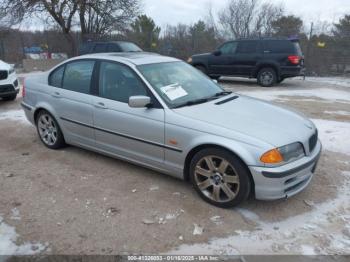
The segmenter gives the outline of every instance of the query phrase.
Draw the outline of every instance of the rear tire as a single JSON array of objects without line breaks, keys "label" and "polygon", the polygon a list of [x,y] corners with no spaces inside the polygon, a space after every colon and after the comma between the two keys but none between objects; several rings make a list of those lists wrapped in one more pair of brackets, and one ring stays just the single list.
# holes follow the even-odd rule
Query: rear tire
[{"label": "rear tire", "polygon": [[195,189],[203,200],[215,206],[222,208],[230,208],[238,205],[247,199],[250,193],[251,183],[248,169],[242,161],[233,154],[225,150],[216,148],[209,148],[200,151],[196,154],[191,161],[190,168],[190,179]]},{"label": "rear tire", "polygon": [[277,76],[276,72],[273,68],[269,67],[265,67],[259,70],[257,77],[258,84],[264,87],[271,87],[277,83]]},{"label": "rear tire", "polygon": [[57,122],[53,116],[48,112],[45,110],[41,110],[36,118],[36,125],[38,134],[40,139],[45,146],[51,149],[58,149],[62,148],[66,145],[65,142],[63,134]]},{"label": "rear tire", "polygon": [[8,96],[1,98],[5,101],[14,101],[16,99],[17,95],[16,93],[15,95]]}]

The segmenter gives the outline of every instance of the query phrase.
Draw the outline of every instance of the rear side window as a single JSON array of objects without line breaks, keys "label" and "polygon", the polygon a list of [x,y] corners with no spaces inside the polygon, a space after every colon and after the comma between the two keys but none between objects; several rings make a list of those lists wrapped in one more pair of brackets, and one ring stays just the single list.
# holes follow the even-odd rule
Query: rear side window
[{"label": "rear side window", "polygon": [[303,55],[299,42],[293,42],[293,44],[297,54],[300,56],[302,56]]},{"label": "rear side window", "polygon": [[256,41],[240,41],[237,48],[237,54],[247,54],[256,53],[257,51],[258,46],[258,42]]},{"label": "rear side window", "polygon": [[[289,41],[273,40],[269,40],[264,42],[264,52],[267,53],[279,53],[294,54],[298,54],[294,42]],[[299,45],[296,41],[295,44]]]},{"label": "rear side window", "polygon": [[94,48],[94,52],[97,53],[103,53],[107,52],[107,44],[100,43],[102,44],[96,44]]},{"label": "rear side window", "polygon": [[67,64],[65,69],[62,88],[68,90],[77,92],[82,93],[89,94],[90,90],[91,81],[94,67],[94,61],[79,61],[77,62],[72,62]]},{"label": "rear side window", "polygon": [[61,66],[50,74],[49,79],[49,85],[60,88],[62,84],[63,75],[64,71],[64,66]]}]

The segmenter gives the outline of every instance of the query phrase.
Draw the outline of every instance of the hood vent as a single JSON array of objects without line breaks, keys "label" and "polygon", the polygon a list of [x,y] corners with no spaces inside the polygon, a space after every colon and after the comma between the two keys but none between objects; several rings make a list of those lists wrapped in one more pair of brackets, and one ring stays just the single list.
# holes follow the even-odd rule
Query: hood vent
[{"label": "hood vent", "polygon": [[231,97],[227,99],[220,101],[214,104],[217,105],[221,105],[226,103],[237,99],[238,98],[240,97],[238,96],[235,96]]}]

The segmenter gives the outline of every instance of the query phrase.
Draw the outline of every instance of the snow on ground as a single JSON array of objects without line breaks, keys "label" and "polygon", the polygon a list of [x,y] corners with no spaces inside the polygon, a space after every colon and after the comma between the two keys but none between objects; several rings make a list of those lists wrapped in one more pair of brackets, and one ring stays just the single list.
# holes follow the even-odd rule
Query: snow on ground
[{"label": "snow on ground", "polygon": [[344,111],[340,110],[338,111],[324,111],[325,114],[336,115],[346,116],[350,116],[350,112],[348,111]]},{"label": "snow on ground", "polygon": [[257,98],[270,101],[277,100],[290,100],[283,97],[285,96],[307,97],[307,99],[298,99],[301,101],[320,101],[314,99],[317,98],[324,100],[330,103],[335,102],[341,102],[350,103],[350,92],[325,88],[320,89],[298,90],[273,90],[267,91],[263,90],[259,91],[242,91],[236,92],[244,95],[251,96]]},{"label": "snow on ground", "polygon": [[18,121],[25,124],[30,124],[28,120],[26,119],[25,114],[23,110],[9,110],[11,111],[0,112],[0,121],[3,120],[7,120]]},{"label": "snow on ground", "polygon": [[318,83],[335,85],[343,87],[350,87],[350,79],[349,77],[345,78],[347,77],[306,77],[306,81],[314,82]]},{"label": "snow on ground", "polygon": [[[336,198],[327,202],[321,204],[315,205],[312,211],[277,222],[266,222],[261,220],[258,215],[249,210],[238,208],[237,211],[247,219],[256,223],[256,228],[252,231],[244,231],[236,230],[234,235],[226,238],[216,239],[212,239],[209,243],[189,245],[181,245],[176,249],[167,253],[174,255],[198,254],[209,255],[220,254],[225,255],[292,254],[312,255],[317,254],[346,254],[350,253],[350,237],[344,234],[344,230],[349,230],[350,226],[350,193],[348,189],[350,185],[350,172],[343,172],[342,174],[346,179],[344,185],[339,190]],[[333,227],[330,232],[329,227]],[[325,241],[329,245],[324,245]]]},{"label": "snow on ground", "polygon": [[319,137],[322,143],[324,149],[329,151],[341,153],[345,154],[350,155],[350,123],[318,119],[313,119],[313,121],[317,127],[319,132]]},{"label": "snow on ground", "polygon": [[48,244],[32,243],[26,242],[22,244],[21,245],[17,244],[18,235],[15,230],[15,228],[10,226],[5,223],[4,222],[2,217],[0,215],[0,256],[13,255],[32,255],[37,254],[47,249]]}]

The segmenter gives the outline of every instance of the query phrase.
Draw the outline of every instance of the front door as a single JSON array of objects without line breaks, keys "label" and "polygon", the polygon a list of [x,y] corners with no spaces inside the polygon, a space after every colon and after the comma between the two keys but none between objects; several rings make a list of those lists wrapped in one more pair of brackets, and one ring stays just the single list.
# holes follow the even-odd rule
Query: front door
[{"label": "front door", "polygon": [[138,95],[151,96],[147,88],[142,81],[130,67],[119,63],[113,62],[101,61],[99,65],[99,89],[98,96],[94,97],[93,101],[94,109],[94,123],[96,140],[96,144],[101,150],[133,160],[152,165],[161,165],[164,161],[164,109],[157,106],[150,108],[132,108],[128,106],[129,97]]},{"label": "front door", "polygon": [[236,50],[237,46],[237,42],[230,42],[223,44],[218,50],[218,52],[215,52],[210,56],[209,61],[209,74],[216,75],[235,75],[236,73],[234,65],[236,60],[235,55]]}]

